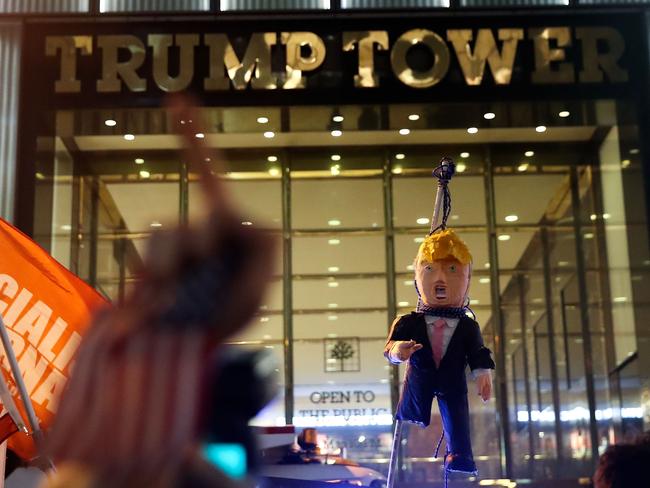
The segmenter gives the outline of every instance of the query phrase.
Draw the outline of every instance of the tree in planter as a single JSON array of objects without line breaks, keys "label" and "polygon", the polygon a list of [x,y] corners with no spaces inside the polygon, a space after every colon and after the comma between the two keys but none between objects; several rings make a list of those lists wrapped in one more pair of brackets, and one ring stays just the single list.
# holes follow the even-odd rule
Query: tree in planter
[{"label": "tree in planter", "polygon": [[353,357],[355,352],[351,344],[340,339],[334,346],[331,351],[331,357],[340,361],[340,370],[344,372],[344,361]]}]

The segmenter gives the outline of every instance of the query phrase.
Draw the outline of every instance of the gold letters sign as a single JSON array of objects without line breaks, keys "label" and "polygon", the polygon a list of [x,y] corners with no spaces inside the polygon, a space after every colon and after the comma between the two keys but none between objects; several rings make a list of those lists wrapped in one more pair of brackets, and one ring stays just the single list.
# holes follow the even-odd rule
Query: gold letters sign
[{"label": "gold letters sign", "polygon": [[[238,56],[226,33],[149,34],[145,40],[132,35],[46,36],[44,55],[58,59],[58,78],[54,82],[54,93],[76,93],[93,89],[101,93],[119,92],[125,89],[132,92],[142,92],[154,87],[165,92],[185,90],[194,83],[201,83],[204,91],[245,90],[305,89],[309,87],[309,76],[320,71],[327,59],[327,43],[315,32],[254,32]],[[341,32],[340,49],[356,63],[356,74],[350,74],[357,89],[378,88],[382,81],[375,68],[377,56],[387,57],[391,75],[408,87],[421,90],[432,87],[444,80],[450,69],[459,70],[467,86],[482,85],[487,65],[495,85],[510,85],[518,51],[525,45],[532,55],[530,82],[534,84],[619,83],[629,81],[628,71],[620,64],[626,44],[620,32],[613,27],[554,27],[510,28],[448,29],[442,33],[416,28],[396,35],[391,45],[389,33],[383,30]],[[98,55],[101,71],[88,87],[79,78],[79,65]],[[421,51],[428,52],[431,61],[428,66],[412,66],[409,54],[415,46]],[[195,68],[199,59],[206,64],[205,73],[199,80]],[[281,69],[273,70],[275,58],[284,60]],[[177,61],[170,67],[172,57]]]}]

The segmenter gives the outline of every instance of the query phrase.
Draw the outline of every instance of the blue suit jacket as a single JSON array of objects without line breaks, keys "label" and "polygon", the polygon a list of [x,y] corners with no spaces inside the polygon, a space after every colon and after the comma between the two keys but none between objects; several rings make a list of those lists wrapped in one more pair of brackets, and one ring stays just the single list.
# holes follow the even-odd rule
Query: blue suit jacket
[{"label": "blue suit jacket", "polygon": [[436,367],[427,332],[427,325],[423,313],[413,312],[396,320],[392,327],[383,353],[387,358],[394,341],[413,340],[423,345],[422,349],[412,354],[408,363],[402,395],[397,409],[396,418],[427,426],[430,422],[432,401],[435,395],[465,395],[467,391],[465,372],[467,364],[472,369],[494,369],[495,365],[491,357],[491,351],[484,346],[480,328],[476,322],[468,317],[460,318],[439,366]]}]

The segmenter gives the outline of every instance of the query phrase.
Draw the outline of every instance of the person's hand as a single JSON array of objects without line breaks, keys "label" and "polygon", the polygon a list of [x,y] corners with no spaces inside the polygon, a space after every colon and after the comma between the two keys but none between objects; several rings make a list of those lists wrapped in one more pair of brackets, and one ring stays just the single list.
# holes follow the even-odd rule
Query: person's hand
[{"label": "person's hand", "polygon": [[412,340],[409,341],[398,341],[395,349],[396,355],[398,360],[403,361],[408,360],[413,353],[423,348],[422,344],[417,343]]},{"label": "person's hand", "polygon": [[490,401],[492,390],[492,376],[489,372],[486,374],[482,374],[478,376],[476,380],[477,386],[477,390],[478,394],[484,402]]}]

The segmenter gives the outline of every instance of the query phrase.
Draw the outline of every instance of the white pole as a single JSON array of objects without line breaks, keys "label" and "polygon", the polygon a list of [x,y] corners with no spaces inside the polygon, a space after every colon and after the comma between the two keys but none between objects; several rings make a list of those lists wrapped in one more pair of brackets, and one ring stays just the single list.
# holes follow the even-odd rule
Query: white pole
[{"label": "white pole", "polygon": [[5,475],[6,471],[6,460],[7,444],[6,440],[0,444],[0,488],[4,488]]},{"label": "white pole", "polygon": [[[17,360],[10,341],[2,316],[0,314],[0,337],[13,374],[14,380],[17,386],[27,414],[28,420],[30,424],[37,449],[41,451],[42,445],[42,433],[29,396],[18,365]],[[42,456],[43,452],[39,452]]]}]

